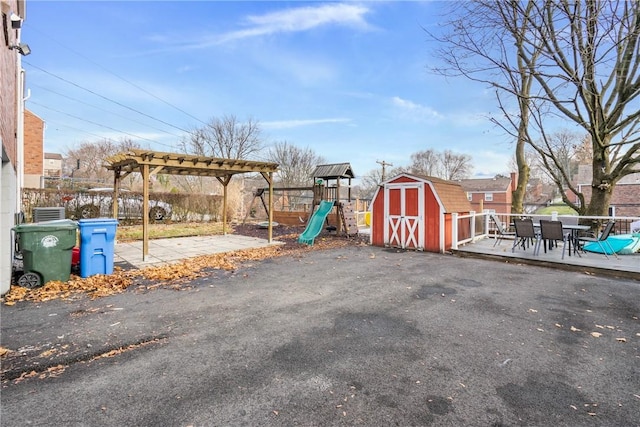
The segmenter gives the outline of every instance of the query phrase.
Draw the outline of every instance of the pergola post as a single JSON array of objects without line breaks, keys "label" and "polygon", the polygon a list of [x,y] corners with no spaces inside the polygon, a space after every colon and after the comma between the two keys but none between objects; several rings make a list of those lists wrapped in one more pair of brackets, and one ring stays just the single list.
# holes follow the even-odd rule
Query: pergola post
[{"label": "pergola post", "polygon": [[121,171],[120,167],[114,170],[114,179],[112,203],[112,215],[114,219],[118,220],[118,208],[119,188]]},{"label": "pergola post", "polygon": [[223,235],[227,235],[227,198],[228,194],[227,187],[233,175],[226,175],[223,179],[219,177],[216,177],[223,186],[223,211],[222,215],[223,229]]},{"label": "pergola post", "polygon": [[149,217],[148,213],[149,199],[149,164],[143,164],[142,168],[143,188],[143,206],[142,213],[143,235],[143,261],[145,261],[147,256],[149,252],[149,246],[148,242],[149,236]]},{"label": "pergola post", "polygon": [[268,231],[268,242],[271,243],[272,241],[272,235],[273,209],[274,205],[273,198],[273,173],[269,171],[268,175],[269,191],[269,198]]}]

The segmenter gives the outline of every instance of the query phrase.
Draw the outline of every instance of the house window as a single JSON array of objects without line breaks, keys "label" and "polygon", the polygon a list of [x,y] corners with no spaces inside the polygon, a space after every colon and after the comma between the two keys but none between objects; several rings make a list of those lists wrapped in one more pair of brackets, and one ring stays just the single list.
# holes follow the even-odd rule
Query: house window
[{"label": "house window", "polygon": [[485,193],[484,198],[485,201],[489,202],[493,201],[493,193]]},{"label": "house window", "polygon": [[473,198],[472,193],[468,192],[467,193],[467,197],[468,201],[472,201]]}]

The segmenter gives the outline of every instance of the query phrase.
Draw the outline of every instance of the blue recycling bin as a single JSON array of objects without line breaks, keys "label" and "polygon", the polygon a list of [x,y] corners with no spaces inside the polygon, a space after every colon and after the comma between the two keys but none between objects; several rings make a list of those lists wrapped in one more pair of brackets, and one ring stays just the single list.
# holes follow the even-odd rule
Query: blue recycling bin
[{"label": "blue recycling bin", "polygon": [[83,278],[99,274],[110,274],[113,272],[114,260],[114,249],[115,237],[118,221],[110,218],[98,218],[94,219],[82,219],[78,221],[80,233],[80,274]]}]

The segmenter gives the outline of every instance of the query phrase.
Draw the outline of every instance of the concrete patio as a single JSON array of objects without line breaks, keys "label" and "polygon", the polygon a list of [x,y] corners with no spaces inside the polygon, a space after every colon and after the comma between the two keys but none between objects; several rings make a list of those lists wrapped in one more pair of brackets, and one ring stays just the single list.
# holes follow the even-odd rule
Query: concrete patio
[{"label": "concrete patio", "polygon": [[268,242],[268,240],[240,235],[232,234],[225,235],[181,237],[149,240],[149,253],[143,261],[142,241],[124,242],[117,242],[114,246],[114,264],[123,268],[132,267],[141,269],[150,266],[156,266],[175,263],[185,259],[206,255],[248,249],[259,248],[282,244],[276,241]]}]

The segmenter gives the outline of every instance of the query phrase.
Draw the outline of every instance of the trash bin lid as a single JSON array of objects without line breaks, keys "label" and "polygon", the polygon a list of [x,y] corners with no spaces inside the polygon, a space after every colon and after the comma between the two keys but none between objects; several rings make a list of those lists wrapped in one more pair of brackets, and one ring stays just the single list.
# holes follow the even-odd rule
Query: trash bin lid
[{"label": "trash bin lid", "polygon": [[33,223],[25,223],[17,225],[12,229],[18,232],[27,232],[50,231],[53,229],[64,230],[77,230],[78,225],[75,221],[67,219],[62,220],[45,221]]},{"label": "trash bin lid", "polygon": [[109,218],[94,218],[90,219],[80,219],[78,222],[80,226],[85,225],[106,224],[118,224],[118,220],[117,219]]}]

